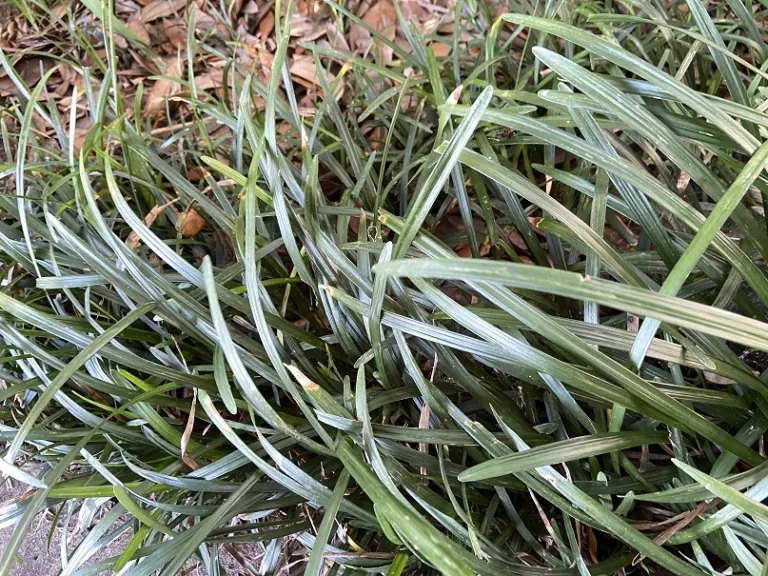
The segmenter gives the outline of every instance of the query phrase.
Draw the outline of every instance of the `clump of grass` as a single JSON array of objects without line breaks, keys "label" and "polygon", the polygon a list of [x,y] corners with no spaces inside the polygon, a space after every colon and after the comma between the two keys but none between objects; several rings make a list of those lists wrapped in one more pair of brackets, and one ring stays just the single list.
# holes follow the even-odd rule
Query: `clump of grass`
[{"label": "clump of grass", "polygon": [[[72,99],[86,103],[94,125],[80,143],[44,93],[46,78],[19,91],[5,111],[1,245],[5,280],[0,296],[2,473],[30,486],[28,497],[0,509],[0,525],[17,524],[0,569],[5,575],[38,510],[49,507],[65,527],[77,512],[89,535],[67,555],[62,574],[176,575],[193,555],[209,574],[219,574],[219,550],[248,542],[264,547],[259,573],[360,574],[600,575],[637,570],[693,576],[711,572],[765,574],[768,539],[763,435],[768,429],[768,389],[765,376],[768,230],[766,226],[765,55],[759,16],[737,0],[725,4],[628,2],[527,4],[494,20],[491,8],[458,2],[456,31],[470,24],[483,33],[460,50],[458,33],[449,56],[438,59],[421,33],[402,18],[408,49],[369,29],[395,55],[388,67],[320,45],[304,46],[314,55],[322,94],[338,94],[334,82],[345,82],[344,99],[320,98],[312,116],[302,117],[282,71],[289,37],[289,20],[279,19],[274,71],[268,84],[234,74],[222,96],[180,96],[194,111],[194,121],[162,142],[121,97],[110,7],[101,11],[105,67],[88,72],[101,83]],[[84,567],[94,553],[126,530],[133,535],[122,555]],[[190,33],[188,52],[221,51]],[[357,20],[345,7],[330,3],[341,24]],[[45,129],[59,136],[52,142],[38,137]]]}]

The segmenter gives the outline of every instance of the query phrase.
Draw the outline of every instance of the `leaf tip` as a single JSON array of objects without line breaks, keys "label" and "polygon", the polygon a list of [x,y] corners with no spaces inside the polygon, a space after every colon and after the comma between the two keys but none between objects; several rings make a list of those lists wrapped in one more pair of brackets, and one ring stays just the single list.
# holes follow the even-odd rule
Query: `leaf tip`
[{"label": "leaf tip", "polygon": [[451,94],[447,100],[445,104],[452,105],[457,104],[463,91],[463,85],[459,85]]},{"label": "leaf tip", "polygon": [[310,391],[318,389],[319,385],[310,379],[304,374],[295,366],[285,363],[284,364],[285,368],[290,372],[302,387],[305,390]]}]

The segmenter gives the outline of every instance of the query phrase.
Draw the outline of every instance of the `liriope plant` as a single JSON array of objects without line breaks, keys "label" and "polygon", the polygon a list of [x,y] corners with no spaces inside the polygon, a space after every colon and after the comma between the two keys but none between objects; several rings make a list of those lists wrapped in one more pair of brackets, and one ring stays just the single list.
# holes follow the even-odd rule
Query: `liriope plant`
[{"label": "liriope plant", "polygon": [[[108,7],[88,6],[103,23],[104,68],[88,70],[73,52],[62,57],[90,82],[73,94],[72,106],[87,106],[93,125],[83,139],[44,93],[50,74],[28,87],[5,54],[1,63],[18,90],[4,108],[0,243],[5,279],[0,293],[2,474],[27,487],[25,496],[0,508],[0,526],[16,526],[0,562],[0,574],[8,574],[39,510],[51,510],[54,524],[82,526],[88,534],[74,549],[63,548],[61,574],[175,575],[196,562],[209,574],[223,573],[221,554],[234,553],[253,574],[599,575],[638,571],[687,575],[765,572],[768,516],[763,434],[768,430],[766,228],[765,55],[760,12],[741,2],[520,2],[494,18],[496,7],[459,1],[450,55],[437,58],[428,36],[399,15],[403,43],[393,42],[342,6],[328,1],[339,22],[362,26],[395,56],[386,67],[374,53],[356,58],[319,43],[303,46],[315,59],[320,95],[312,115],[303,115],[284,69],[290,41],[290,18],[279,19],[273,72],[267,82],[235,73],[224,95],[181,93],[195,120],[161,141],[120,89],[115,36],[125,32]],[[191,29],[185,81],[194,86],[194,54],[223,52]],[[121,535],[128,541],[120,554],[89,564],[89,559]],[[457,33],[465,27],[477,33],[468,43]]]}]

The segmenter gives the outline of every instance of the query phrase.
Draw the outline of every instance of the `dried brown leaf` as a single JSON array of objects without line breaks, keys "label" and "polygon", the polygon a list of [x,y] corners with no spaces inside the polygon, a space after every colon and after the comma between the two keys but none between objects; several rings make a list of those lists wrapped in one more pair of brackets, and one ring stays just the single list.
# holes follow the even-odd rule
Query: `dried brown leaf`
[{"label": "dried brown leaf", "polygon": [[179,14],[183,11],[186,5],[186,0],[154,0],[141,10],[141,20],[146,23],[151,22],[157,19]]},{"label": "dried brown leaf", "polygon": [[198,31],[209,32],[215,29],[220,33],[223,39],[230,39],[230,32],[226,24],[215,18],[200,8],[194,3],[190,10],[195,15],[196,29]]},{"label": "dried brown leaf", "polygon": [[[144,222],[147,227],[151,227],[157,218],[163,210],[178,201],[180,199],[176,199],[162,205],[157,205],[151,209],[149,213],[145,216]],[[140,238],[133,230],[129,235],[125,242],[126,245],[129,249],[134,250],[140,245]]]},{"label": "dried brown leaf", "polygon": [[592,528],[587,526],[588,540],[588,546],[590,558],[593,563],[598,563],[598,558],[597,554],[598,552],[598,544],[597,539]]},{"label": "dried brown leaf", "polygon": [[441,23],[441,19],[438,17],[431,17],[419,22],[416,25],[417,28],[422,35],[426,35],[431,34],[436,31],[439,27]]},{"label": "dried brown leaf", "polygon": [[166,99],[176,94],[180,91],[180,84],[174,80],[180,78],[181,74],[181,62],[175,57],[163,59],[164,62],[162,75],[169,77],[156,80],[148,96],[144,109],[145,115],[154,115],[163,109]]},{"label": "dried brown leaf", "polygon": [[316,24],[306,16],[298,12],[294,12],[291,17],[290,33],[292,37],[301,37],[312,32]]},{"label": "dried brown leaf", "polygon": [[353,22],[350,25],[347,37],[349,44],[357,53],[367,53],[371,45],[371,34],[361,26]]},{"label": "dried brown leaf", "polygon": [[150,45],[151,41],[148,29],[144,22],[142,20],[139,12],[136,12],[130,16],[126,23],[129,30],[135,35],[137,39],[147,45]]},{"label": "dried brown leaf", "polygon": [[92,126],[92,121],[90,115],[84,115],[75,122],[74,141],[75,148],[81,148],[89,131]]},{"label": "dried brown leaf", "polygon": [[[396,33],[398,20],[396,11],[391,1],[387,0],[380,0],[364,16],[363,21],[370,26],[381,33],[390,40],[394,40]],[[393,54],[393,50],[380,41],[376,39],[376,45],[379,51],[382,63],[386,65],[391,62]]]},{"label": "dried brown leaf", "polygon": [[467,244],[462,244],[456,249],[456,253],[459,257],[466,258],[472,258],[472,254],[471,247]]},{"label": "dried brown leaf", "polygon": [[64,81],[71,85],[77,85],[78,88],[82,87],[81,76],[71,65],[67,64],[61,64],[59,68],[59,73]]},{"label": "dried brown leaf", "polygon": [[451,50],[451,46],[442,42],[434,42],[432,45],[433,51],[436,57],[441,58],[449,55]]},{"label": "dried brown leaf", "polygon": [[198,91],[206,91],[218,89],[223,83],[223,70],[219,69],[212,69],[210,71],[196,75],[194,81],[195,86]]},{"label": "dried brown leaf", "polygon": [[274,11],[271,10],[264,15],[259,22],[259,31],[262,41],[265,41],[272,33],[274,31],[275,21]]},{"label": "dried brown leaf", "polygon": [[431,17],[439,7],[435,5],[431,5],[415,0],[400,0],[400,7],[405,18],[410,21],[419,22]]},{"label": "dried brown leaf", "polygon": [[58,4],[51,9],[51,13],[57,17],[62,19],[66,15],[67,11],[70,7],[67,2],[63,2]]},{"label": "dried brown leaf", "polygon": [[262,75],[266,83],[268,83],[270,78],[273,65],[274,58],[273,54],[267,51],[261,50],[258,55],[258,63],[260,66]]},{"label": "dried brown leaf", "polygon": [[[289,69],[291,76],[297,81],[306,85],[306,82],[317,85],[319,82],[313,57],[309,55],[301,55],[294,57]],[[330,77],[328,81],[333,81]]]},{"label": "dried brown leaf", "polygon": [[309,18],[300,14],[293,14],[291,24],[291,36],[295,38],[300,42],[312,42],[327,34],[327,28],[326,23],[315,17]]},{"label": "dried brown leaf", "polygon": [[508,239],[512,244],[516,248],[523,251],[529,250],[525,241],[519,231],[513,227],[509,226],[503,228],[503,231],[506,235]]},{"label": "dried brown leaf", "polygon": [[197,167],[193,167],[187,171],[186,175],[187,179],[193,182],[198,182],[204,178],[208,174],[207,170]]},{"label": "dried brown leaf", "polygon": [[182,459],[187,466],[192,470],[196,470],[200,469],[200,466],[189,454],[185,454],[182,458]]},{"label": "dried brown leaf", "polygon": [[[719,504],[720,500],[716,497],[714,500],[701,502],[698,506],[689,512],[678,515],[676,518],[683,517],[680,521],[667,529],[654,539],[654,543],[662,547],[670,538],[683,529],[695,519],[700,517],[703,513]],[[633,561],[633,566],[639,564],[646,557],[643,555],[638,555]]]},{"label": "dried brown leaf", "polygon": [[375,126],[367,135],[367,139],[371,148],[374,150],[380,150],[383,148],[385,137],[385,132],[384,128],[380,126]]},{"label": "dried brown leaf", "polygon": [[[30,56],[26,56],[13,64],[16,72],[30,89],[39,81],[43,73],[47,72],[54,64],[54,60],[46,57]],[[0,96],[10,95],[16,93],[16,89],[12,80],[0,70]]]},{"label": "dried brown leaf", "polygon": [[[394,41],[396,34],[398,20],[396,10],[390,0],[380,0],[364,13],[362,18],[363,22],[390,40]],[[371,35],[359,25],[351,23],[348,38],[350,43],[358,52],[365,53],[371,48]],[[393,49],[376,39],[375,46],[382,64],[387,65],[392,61]]]},{"label": "dried brown leaf", "polygon": [[162,24],[165,35],[174,48],[183,48],[186,46],[187,32],[187,28],[185,22],[181,19],[173,18],[175,19],[163,19]]},{"label": "dried brown leaf", "polygon": [[336,50],[347,54],[351,54],[351,50],[346,38],[331,21],[327,26],[327,36],[330,47]]},{"label": "dried brown leaf", "polygon": [[205,221],[195,209],[189,208],[180,214],[176,224],[176,229],[181,233],[182,237],[187,238],[194,237],[202,230],[205,225]]}]

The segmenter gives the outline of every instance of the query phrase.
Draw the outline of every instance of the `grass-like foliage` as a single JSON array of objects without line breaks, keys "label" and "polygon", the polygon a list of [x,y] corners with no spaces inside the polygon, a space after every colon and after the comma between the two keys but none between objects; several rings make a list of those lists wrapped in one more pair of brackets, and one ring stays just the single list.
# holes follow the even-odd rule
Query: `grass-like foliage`
[{"label": "grass-like foliage", "polygon": [[[403,45],[374,30],[372,53],[354,58],[321,43],[302,46],[314,58],[322,95],[309,115],[284,73],[291,20],[279,17],[272,74],[267,82],[228,71],[220,96],[195,91],[193,58],[202,53],[228,59],[239,47],[188,34],[180,99],[194,114],[175,130],[152,130],[137,95],[126,101],[118,88],[123,42],[138,54],[144,48],[111,13],[111,3],[85,2],[104,34],[98,36],[71,26],[61,58],[89,80],[72,93],[71,107],[86,110],[93,125],[82,139],[46,93],[50,72],[32,87],[13,71],[13,55],[4,53],[1,64],[15,82],[17,95],[4,104],[0,238],[4,283],[0,293],[2,474],[30,487],[25,497],[0,509],[0,525],[16,524],[12,540],[0,558],[0,574],[9,574],[19,546],[42,508],[55,511],[54,523],[85,526],[89,535],[74,549],[63,549],[65,576],[99,572],[175,576],[194,556],[209,574],[219,574],[219,552],[249,541],[264,552],[251,573],[350,574],[548,575],[766,573],[768,470],[762,439],[768,427],[768,379],[762,373],[768,348],[768,229],[766,222],[767,49],[751,2],[620,0],[600,2],[511,2],[505,15],[480,2],[458,1],[450,54],[436,58],[431,42],[400,13]],[[71,23],[71,14],[20,3],[36,26]],[[95,552],[126,531],[131,538],[122,555],[85,567]],[[341,30],[357,19],[343,5],[329,4]],[[104,64],[86,70],[80,59],[100,54]],[[467,25],[482,33],[458,42]],[[379,61],[383,47],[394,53],[390,64]]]}]

